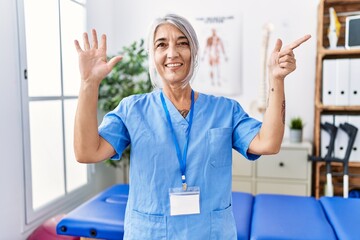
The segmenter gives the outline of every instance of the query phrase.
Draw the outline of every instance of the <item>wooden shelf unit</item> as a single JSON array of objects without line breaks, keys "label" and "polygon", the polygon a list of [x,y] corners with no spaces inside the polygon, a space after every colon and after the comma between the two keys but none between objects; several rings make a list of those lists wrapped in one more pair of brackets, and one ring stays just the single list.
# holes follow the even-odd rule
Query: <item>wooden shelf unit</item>
[{"label": "wooden shelf unit", "polygon": [[[345,29],[346,17],[352,15],[360,15],[360,0],[321,0],[318,7],[318,18],[317,41],[316,73],[315,76],[315,103],[314,126],[314,153],[316,156],[320,156],[321,142],[321,128],[320,130],[321,117],[323,114],[336,115],[360,115],[360,105],[352,106],[346,106],[324,105],[322,102],[322,83],[323,61],[325,59],[357,58],[360,58],[360,49],[345,49],[345,47],[340,47],[345,45]],[[329,43],[327,36],[327,29],[330,23],[329,10],[330,6],[334,8],[341,24],[340,36],[338,42],[339,49],[328,49]],[[315,197],[319,198],[322,194],[322,180],[320,176],[320,171],[318,171],[323,165],[323,163],[316,163],[315,170]],[[353,162],[355,163],[351,163],[352,168],[360,168],[360,163]],[[336,194],[338,191],[336,188]]]},{"label": "wooden shelf unit", "polygon": [[[337,163],[332,163],[332,177],[334,188],[334,195],[341,196],[343,195],[343,167],[341,163],[335,162]],[[350,191],[354,189],[360,189],[360,162],[349,162],[349,189]],[[324,192],[324,188],[326,181],[326,169],[325,164],[326,163],[322,162],[317,164],[315,171],[316,176],[318,176],[318,180],[315,186],[315,191],[319,193],[316,197],[319,198]]]}]

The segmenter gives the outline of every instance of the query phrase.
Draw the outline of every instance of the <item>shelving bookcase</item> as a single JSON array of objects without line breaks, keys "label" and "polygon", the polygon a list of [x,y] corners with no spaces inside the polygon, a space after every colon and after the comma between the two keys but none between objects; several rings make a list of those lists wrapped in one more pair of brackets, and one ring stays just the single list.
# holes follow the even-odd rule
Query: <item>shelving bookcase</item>
[{"label": "shelving bookcase", "polygon": [[[327,28],[330,22],[329,11],[330,6],[334,8],[341,24],[340,36],[338,42],[338,46],[345,46],[345,25],[347,16],[356,14],[360,16],[360,0],[320,0],[318,8],[317,48],[316,70],[315,83],[315,103],[314,126],[314,153],[316,156],[320,156],[321,142],[321,131],[320,124],[322,115],[360,115],[360,104],[355,106],[346,106],[324,105],[322,101],[322,83],[323,61],[327,59],[356,58],[360,58],[360,49],[347,49],[343,48],[335,49],[329,49],[329,42],[327,38]],[[322,194],[325,181],[325,165],[323,162],[315,163],[314,192],[315,197],[319,198]],[[348,186],[360,188],[360,183],[359,179],[360,173],[360,162],[349,162],[350,184]],[[334,172],[334,176],[341,174],[342,168],[339,164],[332,164],[332,168]],[[342,192],[342,185],[336,183],[334,191],[336,193]]]}]

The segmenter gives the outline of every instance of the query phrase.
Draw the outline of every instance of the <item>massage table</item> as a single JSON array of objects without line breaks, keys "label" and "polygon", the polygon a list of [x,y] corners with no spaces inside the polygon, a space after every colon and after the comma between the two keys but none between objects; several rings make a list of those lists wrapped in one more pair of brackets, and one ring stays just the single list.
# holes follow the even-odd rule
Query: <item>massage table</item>
[{"label": "massage table", "polygon": [[105,239],[114,240],[123,239],[124,229],[124,219],[125,211],[129,189],[129,186],[125,184],[119,184],[108,188],[75,209],[65,216],[57,225],[57,234],[62,235],[77,236],[81,237]]},{"label": "massage table", "polygon": [[334,230],[338,239],[360,239],[360,198],[353,198],[331,197],[321,197],[320,200],[321,203],[328,220],[333,227],[334,225]]},{"label": "massage table", "polygon": [[[237,239],[242,240],[250,239],[253,240],[288,240],[292,239],[305,240],[360,239],[360,199],[352,198],[345,199],[338,197],[324,197],[317,199],[310,197],[297,196],[274,194],[263,194],[253,195],[249,193],[241,192],[232,192],[233,201],[232,206],[236,224],[237,232]],[[129,186],[124,184],[118,184],[108,188],[69,213],[64,216],[57,226],[57,234],[61,235],[76,236],[85,238],[106,239],[122,239],[124,232],[124,217]]]},{"label": "massage table", "polygon": [[256,196],[253,208],[251,231],[251,239],[264,240],[282,240],[298,239],[305,240],[335,240],[337,239],[333,231],[332,227],[327,220],[322,208],[321,203],[313,197],[295,196],[268,194],[260,194]]}]

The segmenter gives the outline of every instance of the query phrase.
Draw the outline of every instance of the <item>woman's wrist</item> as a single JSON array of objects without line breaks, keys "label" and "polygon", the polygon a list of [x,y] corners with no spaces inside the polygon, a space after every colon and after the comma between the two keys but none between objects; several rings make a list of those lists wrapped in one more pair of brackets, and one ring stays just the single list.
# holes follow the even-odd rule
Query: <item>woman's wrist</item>
[{"label": "woman's wrist", "polygon": [[98,94],[99,88],[99,84],[94,81],[86,81],[82,80],[80,86],[80,92],[87,93],[96,93],[96,97]]}]

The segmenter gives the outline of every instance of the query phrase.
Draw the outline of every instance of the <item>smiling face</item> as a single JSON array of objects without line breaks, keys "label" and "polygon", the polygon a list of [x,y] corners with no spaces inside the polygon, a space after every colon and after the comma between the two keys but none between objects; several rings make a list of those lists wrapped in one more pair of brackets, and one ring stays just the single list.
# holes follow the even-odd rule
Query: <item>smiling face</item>
[{"label": "smiling face", "polygon": [[183,33],[175,26],[171,24],[161,24],[157,29],[154,36],[154,58],[156,69],[161,78],[165,84],[181,84],[187,76],[189,72],[190,68],[191,60],[191,54],[189,42]]}]

